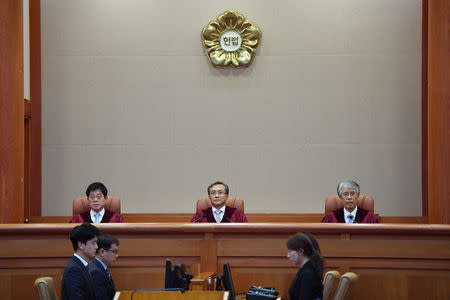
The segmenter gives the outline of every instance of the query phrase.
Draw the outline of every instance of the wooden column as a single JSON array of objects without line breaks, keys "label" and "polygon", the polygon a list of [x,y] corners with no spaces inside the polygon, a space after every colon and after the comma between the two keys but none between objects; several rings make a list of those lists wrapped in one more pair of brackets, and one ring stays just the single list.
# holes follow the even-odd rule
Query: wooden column
[{"label": "wooden column", "polygon": [[41,157],[42,155],[41,136],[41,53],[40,0],[33,0],[29,2],[30,20],[30,101],[26,101],[29,107],[29,113],[25,115],[27,125],[25,129],[26,144],[25,151],[26,158],[25,161],[25,184],[24,189],[25,193],[24,198],[24,214],[26,219],[31,216],[41,216]]},{"label": "wooden column", "polygon": [[446,0],[433,0],[428,2],[428,205],[429,223],[439,223],[450,224],[450,219],[450,117],[450,29],[450,1]]},{"label": "wooden column", "polygon": [[22,1],[12,0],[2,0],[0,3],[0,150],[0,223],[23,223],[23,201],[24,153],[24,92],[23,69],[23,12]]}]

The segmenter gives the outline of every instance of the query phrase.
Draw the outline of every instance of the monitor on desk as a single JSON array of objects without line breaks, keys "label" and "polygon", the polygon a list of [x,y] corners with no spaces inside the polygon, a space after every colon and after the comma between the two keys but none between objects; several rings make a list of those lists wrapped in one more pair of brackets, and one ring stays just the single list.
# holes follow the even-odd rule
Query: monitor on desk
[{"label": "monitor on desk", "polygon": [[174,289],[176,288],[184,290],[184,291],[189,290],[190,282],[194,275],[187,273],[184,264],[179,265],[175,265],[172,270],[172,265],[170,259],[166,259],[165,280],[165,289]]},{"label": "monitor on desk", "polygon": [[231,270],[229,263],[225,263],[223,266],[223,274],[217,278],[216,289],[217,290],[224,290],[229,291],[229,300],[235,300],[236,298],[236,294],[232,277]]}]

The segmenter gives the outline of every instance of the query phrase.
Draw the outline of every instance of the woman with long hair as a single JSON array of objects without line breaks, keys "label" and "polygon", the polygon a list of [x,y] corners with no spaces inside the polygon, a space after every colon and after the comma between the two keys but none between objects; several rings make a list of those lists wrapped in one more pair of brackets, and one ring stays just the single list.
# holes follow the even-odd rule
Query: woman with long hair
[{"label": "woman with long hair", "polygon": [[289,291],[290,300],[311,300],[322,299],[323,293],[322,276],[323,278],[323,261],[320,252],[316,250],[311,241],[305,234],[299,233],[292,236],[287,240],[286,244],[288,251],[287,257],[296,265],[301,266],[290,286]]}]

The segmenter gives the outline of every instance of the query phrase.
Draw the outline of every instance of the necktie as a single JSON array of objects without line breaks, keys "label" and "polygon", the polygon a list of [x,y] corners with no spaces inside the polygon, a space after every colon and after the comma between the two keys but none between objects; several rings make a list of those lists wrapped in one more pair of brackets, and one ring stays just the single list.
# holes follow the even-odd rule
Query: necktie
[{"label": "necktie", "polygon": [[94,223],[100,223],[100,213],[96,213],[94,216],[95,220],[94,219]]},{"label": "necktie", "polygon": [[352,216],[351,214],[347,216],[349,222],[347,223],[353,223],[353,218],[354,220],[353,214]]},{"label": "necktie", "polygon": [[106,272],[109,280],[113,280],[112,279],[111,275],[108,269],[106,269]]},{"label": "necktie", "polygon": [[108,278],[109,282],[110,280],[111,285],[114,290],[115,293],[115,285],[110,273],[108,267],[106,270]]},{"label": "necktie", "polygon": [[220,210],[216,210],[215,213],[215,219],[217,223],[220,223],[221,222],[221,218],[220,218],[222,211]]}]

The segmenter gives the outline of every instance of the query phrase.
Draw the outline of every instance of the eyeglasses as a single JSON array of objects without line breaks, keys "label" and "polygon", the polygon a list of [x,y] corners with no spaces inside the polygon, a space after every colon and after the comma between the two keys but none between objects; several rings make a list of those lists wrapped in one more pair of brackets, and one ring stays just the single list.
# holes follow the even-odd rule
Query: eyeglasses
[{"label": "eyeglasses", "polygon": [[92,200],[98,199],[96,200],[100,200],[104,197],[103,194],[100,194],[96,195],[89,195],[89,200],[94,201]]},{"label": "eyeglasses", "polygon": [[105,251],[107,251],[111,252],[115,254],[118,254],[118,249],[105,249]]},{"label": "eyeglasses", "polygon": [[219,195],[223,195],[226,193],[223,191],[212,191],[211,190],[210,195],[217,195],[215,194]]},{"label": "eyeglasses", "polygon": [[342,193],[342,196],[346,197],[350,196],[349,195],[353,197],[354,196],[357,194],[356,191],[349,191],[351,192],[346,192]]}]

